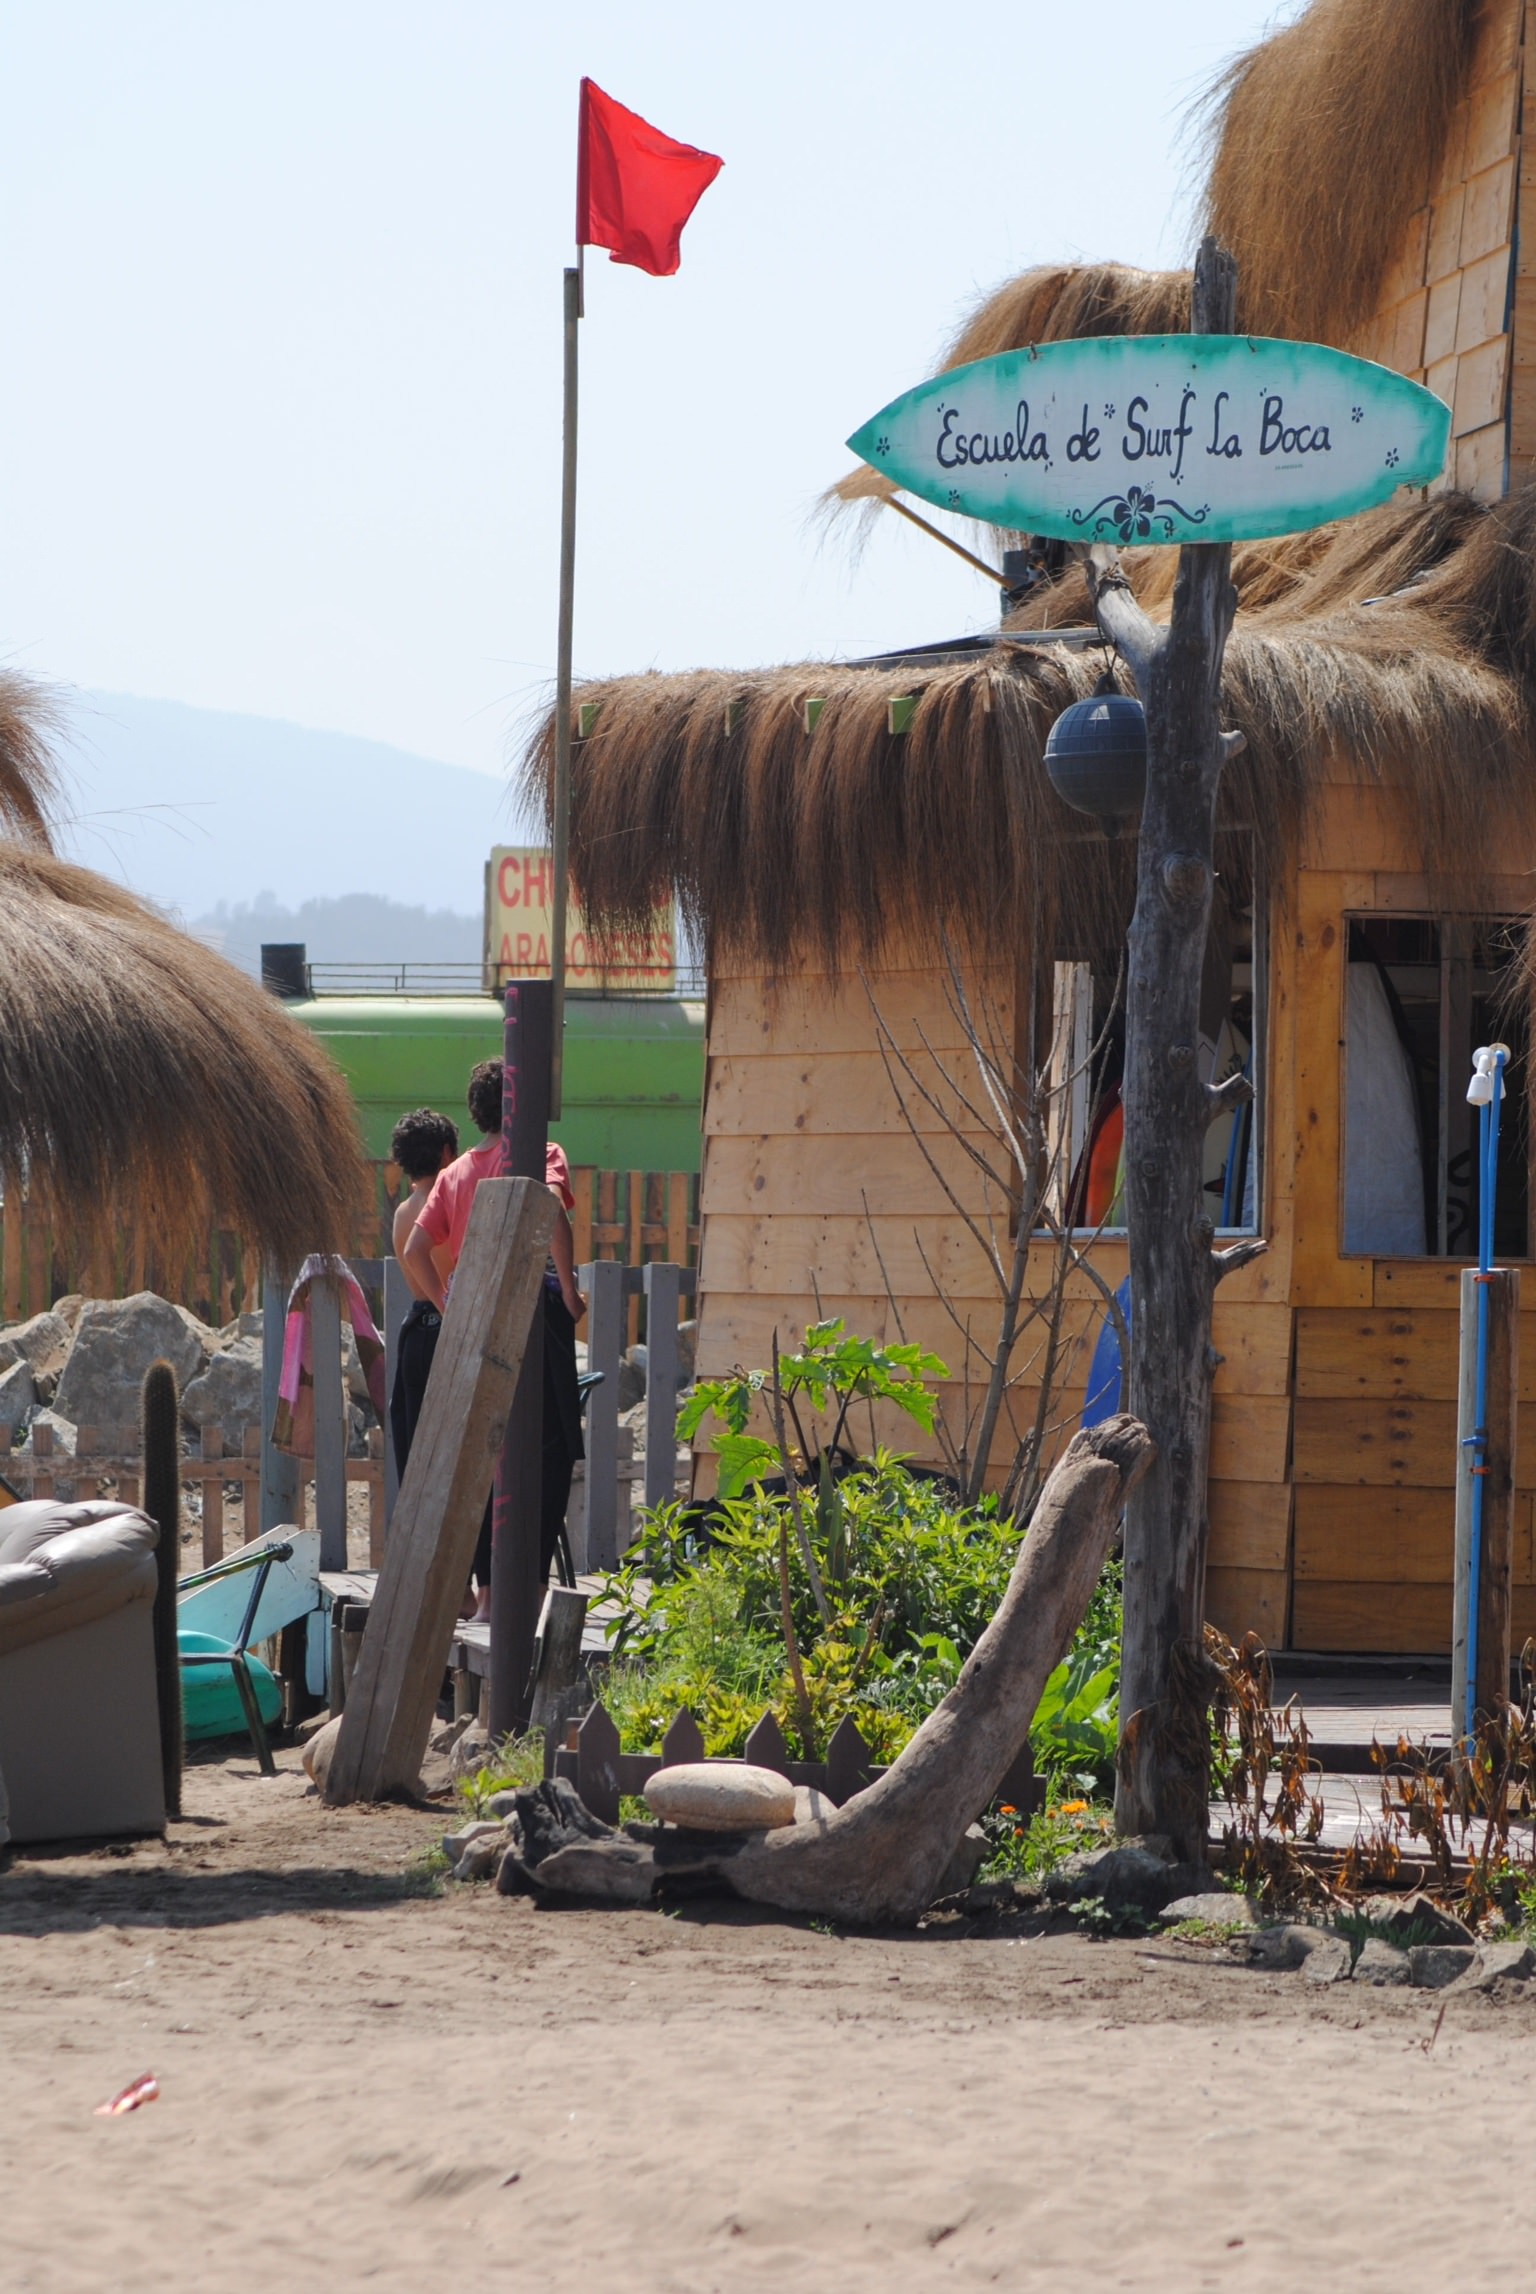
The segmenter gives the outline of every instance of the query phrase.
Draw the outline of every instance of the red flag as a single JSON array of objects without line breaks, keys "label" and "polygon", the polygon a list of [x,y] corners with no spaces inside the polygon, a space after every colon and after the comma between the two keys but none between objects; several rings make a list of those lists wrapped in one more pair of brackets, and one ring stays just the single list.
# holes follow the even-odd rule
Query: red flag
[{"label": "red flag", "polygon": [[722,159],[670,138],[583,78],[581,82],[577,191],[577,244],[609,248],[612,260],[633,265],[657,276],[673,275],[679,268],[681,233],[700,197],[721,170]]}]

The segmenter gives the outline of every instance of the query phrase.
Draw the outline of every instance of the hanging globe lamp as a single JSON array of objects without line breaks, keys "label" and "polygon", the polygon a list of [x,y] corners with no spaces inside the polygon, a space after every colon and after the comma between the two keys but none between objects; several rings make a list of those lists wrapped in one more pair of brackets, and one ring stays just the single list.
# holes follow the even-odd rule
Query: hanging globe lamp
[{"label": "hanging globe lamp", "polygon": [[1108,689],[1071,704],[1052,725],[1045,744],[1044,761],[1051,784],[1066,803],[1103,821],[1110,829],[1140,814],[1145,793],[1147,751],[1144,709],[1140,700]]}]

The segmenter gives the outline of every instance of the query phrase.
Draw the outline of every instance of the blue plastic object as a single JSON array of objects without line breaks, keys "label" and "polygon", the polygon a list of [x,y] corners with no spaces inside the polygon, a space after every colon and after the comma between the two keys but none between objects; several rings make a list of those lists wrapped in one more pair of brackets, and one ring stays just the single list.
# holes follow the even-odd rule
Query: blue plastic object
[{"label": "blue plastic object", "polygon": [[[231,1669],[213,1665],[182,1669],[182,1686],[186,1739],[199,1740],[244,1734],[248,1724]],[[270,1670],[253,1657],[246,1658],[263,1722],[274,1725],[282,1713],[282,1689]],[[208,1634],[186,1629],[177,1632],[179,1653],[229,1654],[232,1644]]]},{"label": "blue plastic object", "polygon": [[[1092,1356],[1081,1423],[1085,1429],[1103,1422],[1121,1409],[1125,1373],[1116,1325],[1112,1316],[1106,1314]],[[1131,1284],[1128,1277],[1115,1293],[1116,1300],[1124,1317],[1128,1338],[1132,1327]]]}]

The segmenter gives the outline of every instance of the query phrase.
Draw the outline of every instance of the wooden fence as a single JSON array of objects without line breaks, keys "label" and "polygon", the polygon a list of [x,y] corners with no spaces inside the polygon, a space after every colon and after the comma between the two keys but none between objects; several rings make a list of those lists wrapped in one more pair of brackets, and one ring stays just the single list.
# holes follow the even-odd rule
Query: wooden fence
[{"label": "wooden fence", "polygon": [[[211,1232],[205,1245],[174,1265],[155,1260],[124,1233],[100,1262],[75,1257],[25,1197],[12,1195],[0,1214],[0,1318],[9,1323],[25,1319],[66,1296],[122,1297],[147,1288],[185,1307],[216,1329],[262,1304],[260,1254],[228,1230]],[[686,1267],[695,1263],[698,1243],[698,1175],[686,1172],[613,1171],[581,1166],[571,1172],[577,1204],[572,1215],[576,1262],[614,1259],[633,1267],[657,1258]],[[392,1219],[401,1195],[401,1173],[390,1161],[371,1162],[368,1198],[359,1208],[347,1256],[369,1260],[389,1255]],[[628,1309],[630,1343],[638,1336],[639,1294]]]}]

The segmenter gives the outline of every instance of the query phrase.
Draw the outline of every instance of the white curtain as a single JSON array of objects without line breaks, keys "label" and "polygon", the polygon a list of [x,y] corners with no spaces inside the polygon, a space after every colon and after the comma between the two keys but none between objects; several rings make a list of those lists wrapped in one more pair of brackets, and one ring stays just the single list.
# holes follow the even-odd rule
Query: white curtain
[{"label": "white curtain", "polygon": [[1418,1256],[1426,1253],[1424,1186],[1417,1105],[1411,1065],[1398,1033],[1382,977],[1372,962],[1351,962],[1347,967],[1344,1247],[1347,1252],[1384,1256]]}]

